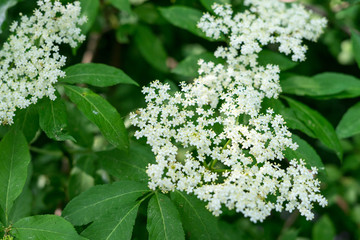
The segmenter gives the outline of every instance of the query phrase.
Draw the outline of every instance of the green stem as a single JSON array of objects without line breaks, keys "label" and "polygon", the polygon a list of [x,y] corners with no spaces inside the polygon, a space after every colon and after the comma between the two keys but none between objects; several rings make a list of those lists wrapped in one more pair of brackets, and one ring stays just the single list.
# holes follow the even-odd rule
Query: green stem
[{"label": "green stem", "polygon": [[60,151],[55,151],[43,149],[31,146],[30,147],[29,149],[34,152],[41,154],[55,156],[55,157],[59,157],[63,156],[63,153]]}]

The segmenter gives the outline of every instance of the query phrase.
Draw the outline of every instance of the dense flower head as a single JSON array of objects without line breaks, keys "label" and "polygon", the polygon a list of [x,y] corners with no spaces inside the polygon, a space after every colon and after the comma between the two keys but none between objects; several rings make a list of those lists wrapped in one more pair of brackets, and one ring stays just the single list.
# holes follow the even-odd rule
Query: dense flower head
[{"label": "dense flower head", "polygon": [[84,41],[85,37],[81,32],[78,26],[82,24],[86,21],[86,17],[80,17],[80,2],[75,2],[64,6],[58,1],[53,2],[49,0],[41,0],[37,2],[39,8],[34,11],[32,16],[21,16],[20,22],[15,22],[10,26],[11,35],[0,51],[0,124],[12,124],[14,115],[17,108],[25,108],[34,103],[45,96],[55,100],[55,91],[53,84],[57,82],[58,78],[64,77],[65,73],[59,69],[65,65],[66,57],[59,54],[59,49],[58,45],[63,43],[68,44],[72,47],[76,47],[78,43]]},{"label": "dense flower head", "polygon": [[147,106],[129,115],[133,125],[139,127],[135,134],[137,138],[145,137],[155,155],[156,163],[148,165],[149,186],[152,190],[158,188],[165,192],[177,190],[195,194],[198,198],[208,203],[207,207],[215,216],[222,213],[222,206],[241,212],[253,222],[262,221],[274,211],[292,211],[296,209],[309,220],[315,215],[310,211],[316,202],[323,206],[327,204],[326,199],[319,193],[320,183],[313,176],[318,173],[316,168],[308,169],[303,159],[290,159],[286,162],[283,152],[288,148],[296,150],[298,146],[292,140],[291,135],[281,115],[277,114],[271,109],[262,109],[261,104],[265,98],[277,98],[281,91],[279,80],[279,67],[271,64],[264,66],[258,65],[257,58],[263,44],[280,43],[279,51],[292,55],[293,60],[303,60],[306,48],[301,45],[303,39],[316,40],[321,32],[325,23],[324,19],[314,16],[298,4],[288,6],[276,0],[261,0],[244,1],[249,9],[234,15],[230,5],[214,5],[213,9],[216,15],[204,14],[198,25],[210,37],[217,39],[222,34],[229,39],[229,47],[220,46],[213,55],[226,61],[223,65],[199,60],[199,77],[190,83],[181,83],[181,91],[172,91],[169,85],[155,81],[143,89]]},{"label": "dense flower head", "polygon": [[303,39],[314,41],[321,35],[326,24],[326,19],[318,17],[299,4],[289,4],[276,0],[245,0],[243,4],[249,8],[243,12],[234,15],[230,5],[214,5],[215,17],[208,13],[203,15],[198,25],[208,36],[217,39],[223,34],[229,38],[229,43],[230,47],[240,51],[242,55],[249,55],[258,53],[262,50],[262,46],[269,44],[279,44],[279,51],[286,54],[291,54],[294,61],[301,61],[305,59],[305,53],[307,49],[303,43]]}]

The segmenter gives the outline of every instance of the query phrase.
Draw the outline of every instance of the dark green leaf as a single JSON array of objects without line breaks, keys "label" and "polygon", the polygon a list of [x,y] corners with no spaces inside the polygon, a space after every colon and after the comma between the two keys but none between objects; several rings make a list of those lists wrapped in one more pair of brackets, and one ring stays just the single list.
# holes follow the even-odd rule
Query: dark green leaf
[{"label": "dark green leaf", "polygon": [[317,240],[334,239],[335,235],[335,228],[330,218],[326,215],[322,217],[314,224],[314,226],[312,232],[312,238],[313,240]]},{"label": "dark green leaf", "polygon": [[11,229],[11,234],[15,236],[18,239],[24,240],[31,239],[61,240],[68,240],[85,239],[79,236],[72,225],[61,217],[54,215],[38,215],[40,216],[35,216],[24,218],[20,220],[13,225]]},{"label": "dark green leaf", "polygon": [[288,127],[292,129],[298,130],[313,138],[316,138],[316,136],[314,132],[301,120],[303,119],[299,119],[296,115],[297,110],[296,110],[289,108],[285,108],[280,112],[284,118],[284,119],[286,122]]},{"label": "dark green leaf", "polygon": [[352,76],[339,73],[332,73],[328,72],[319,74],[312,77],[296,76],[281,80],[281,86],[284,93],[294,94],[300,96],[306,96],[326,98],[351,98],[355,97],[360,96],[360,79],[356,78]]},{"label": "dark green leaf", "polygon": [[280,240],[296,240],[298,236],[299,232],[299,230],[291,229],[286,229],[281,235],[279,239]]},{"label": "dark green leaf", "polygon": [[331,149],[335,151],[336,155],[342,160],[342,148],[340,142],[332,125],[320,114],[318,112],[303,104],[290,98],[284,97],[290,106],[294,111],[298,119],[302,121],[316,136],[321,142]]},{"label": "dark green leaf", "polygon": [[77,64],[69,67],[65,69],[66,77],[61,79],[60,78],[60,82],[64,82],[74,84],[88,84],[94,86],[101,87],[105,87],[112,86],[118,84],[132,84],[137,86],[139,85],[121,70],[117,68],[103,64],[93,63],[87,63],[85,64]]},{"label": "dark green leaf", "polygon": [[22,192],[19,196],[15,201],[11,211],[9,215],[9,219],[11,222],[15,222],[24,217],[28,217],[31,213],[32,207],[32,201],[33,199],[31,190],[27,187],[25,187]]},{"label": "dark green leaf", "polygon": [[83,34],[86,34],[91,28],[95,21],[98,14],[99,7],[100,3],[99,0],[80,0],[82,15],[88,16],[87,17],[87,22],[82,25],[81,28]]},{"label": "dark green leaf", "polygon": [[201,3],[207,10],[212,11],[212,7],[214,3],[223,4],[230,4],[230,0],[200,0]]},{"label": "dark green leaf", "polygon": [[215,240],[222,239],[221,234],[218,227],[217,219],[205,208],[205,204],[194,196],[191,196],[179,191],[171,192],[171,198],[175,203],[179,211],[183,226],[185,230],[192,240]]},{"label": "dark green leaf", "polygon": [[121,10],[126,11],[130,13],[131,11],[129,0],[108,0],[108,2],[118,9]]},{"label": "dark green leaf", "polygon": [[135,201],[139,197],[145,193],[149,191],[146,184],[142,184],[137,182],[127,181],[121,181],[110,184],[95,186],[91,188],[87,191],[74,198],[65,208],[62,214],[63,214],[64,218],[68,220],[75,225],[83,225],[91,222],[99,218],[103,214],[112,209],[121,207],[120,206],[129,204]]},{"label": "dark green leaf", "polygon": [[118,150],[105,151],[97,153],[101,166],[112,175],[121,180],[125,180],[148,181],[148,176],[146,173],[146,168],[149,163],[154,163],[155,161],[154,155],[149,147],[139,144],[133,141],[130,145],[129,154]]},{"label": "dark green leaf", "polygon": [[134,225],[140,203],[135,201],[116,209],[106,214],[101,218],[94,222],[82,232],[82,235],[86,237],[91,240],[130,240],[132,235]]},{"label": "dark green leaf", "polygon": [[183,76],[190,77],[196,77],[199,75],[198,72],[199,65],[198,64],[199,59],[203,59],[206,63],[207,62],[211,61],[215,63],[220,63],[225,62],[221,59],[215,57],[213,53],[207,52],[206,52],[199,54],[195,55],[191,55],[186,58],[177,65],[172,71],[172,72]]},{"label": "dark green leaf", "polygon": [[353,106],[349,108],[340,121],[336,129],[336,132],[340,139],[350,137],[360,133],[360,103],[358,103]]},{"label": "dark green leaf", "polygon": [[166,196],[160,193],[156,192],[154,196],[150,199],[148,207],[147,218],[147,227],[149,234],[149,240],[178,240],[185,239],[185,237],[180,218],[178,211],[170,199]]},{"label": "dark green leaf", "polygon": [[74,102],[82,113],[92,122],[97,125],[104,136],[108,141],[116,147],[123,150],[128,150],[128,139],[127,132],[125,128],[124,124],[119,114],[113,106],[109,104],[106,100],[93,92],[89,89],[66,85],[68,86],[64,86],[66,95]]},{"label": "dark green leaf", "polygon": [[351,35],[352,45],[354,56],[357,63],[360,69],[360,34],[359,34],[354,31],[352,31]]},{"label": "dark green leaf", "polygon": [[135,33],[135,43],[140,52],[147,62],[157,69],[161,71],[166,72],[168,71],[168,68],[166,64],[167,56],[167,54],[163,46],[161,41],[155,36],[149,28],[141,25],[139,25]]},{"label": "dark green leaf", "polygon": [[23,132],[24,135],[29,143],[34,139],[39,128],[39,117],[38,110],[37,106],[33,105],[30,105],[30,106],[24,109],[22,109],[16,112],[16,115],[14,119],[15,125],[14,123],[15,127],[16,128]]},{"label": "dark green leaf", "polygon": [[2,0],[0,4],[0,33],[2,33],[2,25],[6,18],[8,9],[12,7],[17,4],[18,0]]},{"label": "dark green leaf", "polygon": [[12,207],[15,200],[21,193],[25,184],[27,177],[28,166],[30,162],[30,155],[26,139],[20,131],[12,129],[6,134],[0,143],[0,205],[4,211],[6,220],[7,221],[10,212]]},{"label": "dark green leaf", "polygon": [[282,54],[277,52],[275,52],[268,50],[262,50],[259,54],[257,59],[260,65],[266,66],[267,64],[271,64],[278,65],[281,71],[284,71],[292,68],[299,64],[298,63],[291,60],[289,58]]},{"label": "dark green leaf", "polygon": [[45,132],[48,137],[54,140],[59,141],[70,140],[75,141],[75,139],[66,132],[67,126],[67,116],[66,107],[64,103],[59,96],[53,101],[47,98],[42,99],[39,108],[39,121],[41,129]]},{"label": "dark green leaf", "polygon": [[70,135],[74,137],[76,141],[76,144],[89,149],[92,147],[94,138],[94,131],[97,131],[96,126],[89,121],[79,110],[76,106],[68,102],[67,108],[68,118],[72,120],[68,122],[68,128]]},{"label": "dark green leaf", "polygon": [[322,177],[326,176],[326,173],[325,168],[321,160],[321,159],[313,148],[305,141],[298,136],[293,134],[292,137],[293,141],[297,143],[300,146],[295,150],[293,150],[289,148],[286,149],[284,153],[285,153],[285,157],[289,159],[303,159],[305,162],[308,168],[313,167],[311,166],[317,167],[318,171],[322,176]]},{"label": "dark green leaf", "polygon": [[213,40],[207,37],[206,37],[205,33],[197,27],[197,23],[198,23],[203,14],[202,12],[196,9],[188,7],[182,6],[171,6],[173,7],[161,8],[159,10],[163,17],[172,24],[178,27],[189,31],[196,35],[206,39],[211,40]]}]

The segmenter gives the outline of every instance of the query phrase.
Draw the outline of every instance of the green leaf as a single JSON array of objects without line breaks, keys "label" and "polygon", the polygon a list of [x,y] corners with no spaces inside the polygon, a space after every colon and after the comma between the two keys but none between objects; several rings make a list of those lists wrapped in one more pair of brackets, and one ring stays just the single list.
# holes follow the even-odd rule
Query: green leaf
[{"label": "green leaf", "polygon": [[103,64],[93,63],[88,63],[84,64],[77,64],[69,67],[65,70],[66,76],[59,81],[74,84],[88,84],[94,86],[101,87],[105,87],[112,86],[118,84],[132,84],[138,86],[138,84],[121,70],[117,68]]},{"label": "green leaf", "polygon": [[149,163],[155,163],[154,155],[150,148],[135,142],[131,142],[130,147],[128,153],[117,150],[98,152],[97,156],[101,165],[107,172],[115,177],[120,180],[131,180],[147,182],[148,180],[148,176],[146,173],[146,168]]},{"label": "green leaf", "polygon": [[354,56],[359,68],[360,68],[360,34],[359,34],[354,31],[352,31],[351,35],[352,45]]},{"label": "green leaf", "polygon": [[341,139],[354,136],[355,135],[360,133],[360,103],[357,103],[348,109],[346,113],[344,114],[337,127],[336,128],[336,132],[339,138]]},{"label": "green leaf", "polygon": [[2,33],[2,25],[3,23],[6,19],[8,9],[16,5],[18,1],[19,0],[2,0],[0,4],[0,33]]},{"label": "green leaf", "polygon": [[265,49],[260,52],[257,60],[260,65],[266,66],[267,64],[271,64],[278,65],[281,71],[284,71],[292,68],[299,64],[298,63],[291,60],[289,58],[282,54],[277,52],[275,52],[268,50]]},{"label": "green leaf", "polygon": [[42,99],[39,105],[39,121],[41,129],[45,132],[48,137],[52,139],[57,141],[61,141],[68,140],[75,141],[75,139],[66,132],[67,126],[67,116],[66,107],[64,103],[58,95],[57,98],[53,101],[47,98]]},{"label": "green leaf", "polygon": [[331,149],[334,150],[339,159],[342,159],[342,148],[340,142],[332,125],[320,114],[316,111],[307,106],[306,105],[287,97],[284,97],[292,109],[294,110],[297,117],[300,120],[312,131],[321,142]]},{"label": "green leaf", "polygon": [[83,34],[86,34],[90,30],[94,23],[98,14],[100,4],[99,0],[80,0],[81,9],[82,15],[88,16],[87,17],[87,22],[82,25],[81,28]]},{"label": "green leaf", "polygon": [[39,128],[39,117],[38,110],[37,106],[33,105],[30,105],[30,106],[24,109],[18,110],[14,119],[15,125],[14,123],[15,128],[16,128],[23,132],[24,135],[29,143],[34,139]]},{"label": "green leaf", "polygon": [[89,149],[92,147],[94,139],[94,131],[97,131],[96,126],[89,121],[79,110],[75,105],[70,103],[71,102],[67,102],[67,108],[68,118],[72,120],[68,122],[68,128],[70,135],[74,137],[76,141],[76,144]]},{"label": "green leaf", "polygon": [[154,196],[150,199],[148,207],[147,218],[147,227],[149,234],[149,239],[152,240],[178,240],[185,239],[185,237],[180,218],[178,211],[170,199],[166,196],[160,193],[156,192]]},{"label": "green leaf", "polygon": [[289,128],[298,130],[313,138],[316,138],[316,136],[314,132],[301,120],[303,119],[299,119],[296,115],[297,110],[296,110],[289,108],[285,108],[280,111]]},{"label": "green leaf", "polygon": [[14,204],[11,211],[9,215],[9,218],[10,222],[15,222],[22,218],[30,215],[31,214],[32,206],[32,201],[33,199],[31,190],[27,187],[25,187],[22,192],[19,196],[14,202]]},{"label": "green leaf", "polygon": [[146,185],[141,183],[129,181],[121,181],[110,184],[95,186],[91,188],[87,191],[82,193],[71,201],[67,205],[62,213],[65,219],[66,219],[75,225],[84,225],[93,221],[99,218],[103,214],[115,208],[132,203],[139,197],[145,193],[149,191]]},{"label": "green leaf", "polygon": [[199,75],[198,72],[199,65],[198,64],[199,59],[203,59],[206,62],[213,61],[211,62],[218,63],[224,63],[223,59],[219,58],[216,58],[213,53],[207,52],[203,53],[189,56],[182,61],[173,69],[172,68],[172,72],[183,76],[190,77],[196,77]]},{"label": "green leaf", "polygon": [[178,27],[186,30],[198,36],[206,39],[211,41],[215,41],[213,39],[206,37],[205,33],[197,27],[197,23],[198,23],[203,14],[202,12],[196,9],[188,7],[182,6],[170,6],[172,7],[163,8],[159,8],[160,12],[164,18],[172,24]]},{"label": "green leaf", "polygon": [[291,159],[303,159],[305,162],[308,168],[313,167],[313,166],[317,168],[323,179],[326,175],[326,173],[325,168],[321,160],[321,159],[313,148],[305,141],[298,136],[293,134],[292,137],[293,141],[297,143],[300,146],[295,150],[293,150],[289,148],[286,149],[284,153],[286,158]]},{"label": "green leaf", "polygon": [[81,193],[85,191],[94,186],[94,178],[85,172],[80,169],[76,167],[74,167],[71,172],[70,175],[68,187],[69,198],[72,199]]},{"label": "green leaf", "polygon": [[35,239],[58,240],[68,240],[85,239],[79,236],[72,225],[61,217],[54,215],[38,215],[40,216],[35,216],[24,218],[20,220],[13,225],[11,229],[11,234],[15,236],[18,239],[26,240],[27,239]]},{"label": "green leaf", "polygon": [[30,162],[30,155],[26,139],[20,131],[12,129],[6,134],[0,143],[0,205],[4,211],[7,225],[8,217],[12,207],[15,200],[21,193],[25,184],[27,177],[28,166]]},{"label": "green leaf", "polygon": [[92,122],[97,125],[104,136],[111,144],[120,149],[126,151],[128,148],[128,136],[123,122],[119,114],[114,107],[103,98],[93,92],[89,89],[66,85],[64,86],[66,95],[70,98],[71,101],[76,104],[80,111]]},{"label": "green leaf", "polygon": [[200,0],[201,3],[207,10],[212,11],[212,6],[214,3],[223,4],[230,4],[230,0]]},{"label": "green leaf", "polygon": [[286,229],[281,235],[279,238],[279,240],[296,240],[298,236],[299,232],[299,230],[293,229]]},{"label": "green leaf", "polygon": [[326,215],[322,217],[314,224],[314,226],[312,232],[312,239],[315,240],[334,239],[335,235],[335,228],[330,218]]},{"label": "green leaf", "polygon": [[141,202],[132,202],[132,203],[109,212],[99,219],[94,222],[82,232],[82,235],[86,237],[91,240],[130,240],[132,235],[133,229],[137,215],[138,209]]},{"label": "green leaf", "polygon": [[191,196],[179,191],[171,192],[171,199],[173,200],[177,207],[185,230],[192,240],[216,240],[221,239],[221,234],[218,227],[217,219],[205,208],[205,204],[194,196]]},{"label": "green leaf", "polygon": [[300,96],[306,96],[326,98],[351,98],[355,97],[360,96],[360,79],[353,77],[354,76],[338,73],[333,73],[329,72],[319,74],[312,77],[296,76],[281,80],[281,86],[284,93],[292,94]]},{"label": "green leaf", "polygon": [[135,43],[140,52],[147,62],[160,71],[167,72],[168,68],[166,64],[167,54],[159,38],[157,38],[147,26],[139,25],[135,33]]},{"label": "green leaf", "polygon": [[130,13],[131,11],[129,0],[109,0],[107,1],[119,10],[121,10],[126,11]]}]

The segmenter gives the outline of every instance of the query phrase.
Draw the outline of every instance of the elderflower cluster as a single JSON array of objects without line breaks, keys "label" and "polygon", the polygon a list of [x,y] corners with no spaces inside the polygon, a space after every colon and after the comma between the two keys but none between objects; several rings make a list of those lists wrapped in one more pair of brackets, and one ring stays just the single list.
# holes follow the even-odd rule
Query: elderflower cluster
[{"label": "elderflower cluster", "polygon": [[280,43],[279,50],[287,54],[292,54],[294,60],[303,60],[306,48],[301,45],[302,39],[316,40],[325,24],[325,20],[314,16],[299,5],[287,5],[276,0],[249,0],[244,2],[250,9],[234,15],[230,6],[214,5],[215,18],[207,13],[201,19],[198,26],[210,37],[219,38],[222,33],[229,38],[229,47],[219,47],[215,52],[215,56],[225,60],[225,64],[216,64],[199,60],[199,76],[191,83],[182,83],[180,91],[172,92],[169,85],[155,81],[143,89],[147,106],[130,115],[132,125],[139,127],[134,136],[138,138],[145,137],[155,155],[156,163],[148,165],[149,186],[152,190],[158,188],[165,192],[177,190],[195,194],[200,199],[208,203],[207,208],[216,216],[222,213],[222,206],[241,212],[253,222],[262,221],[274,211],[292,211],[296,209],[309,220],[315,217],[311,210],[316,202],[323,206],[328,203],[320,193],[320,182],[313,176],[318,173],[315,167],[308,169],[302,159],[285,161],[283,151],[288,148],[295,150],[298,146],[292,140],[283,118],[271,109],[262,109],[261,104],[265,98],[277,98],[281,90],[279,82],[279,67],[275,65],[260,66],[257,61],[257,55],[261,49],[260,44]]},{"label": "elderflower cluster", "polygon": [[12,33],[9,38],[0,51],[0,124],[12,124],[14,115],[17,108],[25,108],[46,96],[53,100],[56,98],[53,84],[57,82],[58,78],[66,76],[64,72],[59,69],[65,65],[66,57],[59,54],[59,45],[64,43],[76,48],[77,43],[85,40],[85,36],[81,34],[79,26],[86,22],[86,17],[80,17],[80,2],[75,2],[64,6],[58,1],[53,2],[49,0],[41,0],[37,2],[38,7],[30,17],[26,16],[22,16],[20,21],[12,24],[10,30]]}]

